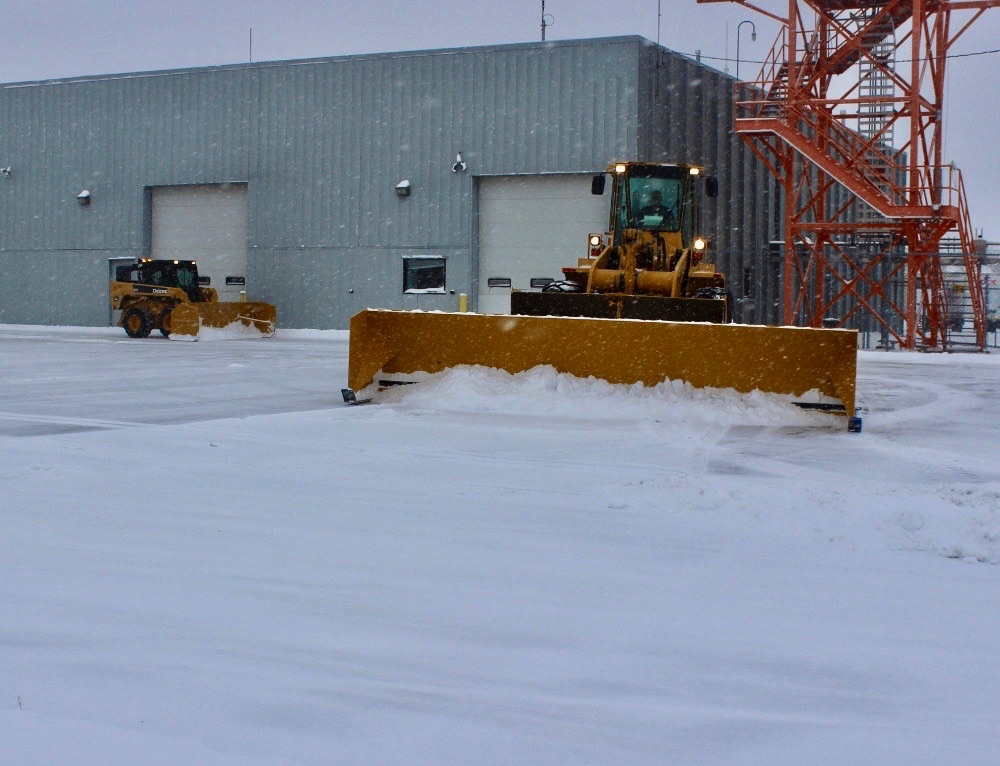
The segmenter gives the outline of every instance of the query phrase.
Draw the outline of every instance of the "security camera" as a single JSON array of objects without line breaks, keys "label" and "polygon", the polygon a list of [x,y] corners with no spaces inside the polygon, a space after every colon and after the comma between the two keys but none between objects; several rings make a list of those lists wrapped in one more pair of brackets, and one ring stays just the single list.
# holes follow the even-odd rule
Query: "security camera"
[{"label": "security camera", "polygon": [[411,190],[411,186],[410,181],[404,179],[398,183],[395,187],[396,194],[401,197],[409,196]]},{"label": "security camera", "polygon": [[4,177],[9,177],[11,174],[11,168],[12,167],[8,166],[4,168],[0,168],[0,174]]},{"label": "security camera", "polygon": [[91,194],[88,189],[83,189],[77,196],[77,200],[80,205],[89,205],[91,200]]},{"label": "security camera", "polygon": [[462,157],[461,151],[456,156],[456,161],[452,167],[452,172],[455,173],[462,172],[466,172],[467,166]]}]

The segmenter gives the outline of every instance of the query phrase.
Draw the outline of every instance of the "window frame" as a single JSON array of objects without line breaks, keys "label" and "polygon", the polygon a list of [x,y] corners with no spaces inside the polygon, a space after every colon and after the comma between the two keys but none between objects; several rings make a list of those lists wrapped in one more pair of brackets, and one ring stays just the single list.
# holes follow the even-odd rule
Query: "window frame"
[{"label": "window frame", "polygon": [[[434,294],[447,294],[447,257],[442,255],[404,255],[403,259],[402,292],[407,295]],[[420,281],[416,278],[410,280],[411,273],[415,275],[418,270],[417,264],[425,263],[429,261],[439,261],[440,265],[424,266],[425,271],[434,268],[440,268],[441,272],[440,286],[407,286],[412,281],[419,285]]]}]

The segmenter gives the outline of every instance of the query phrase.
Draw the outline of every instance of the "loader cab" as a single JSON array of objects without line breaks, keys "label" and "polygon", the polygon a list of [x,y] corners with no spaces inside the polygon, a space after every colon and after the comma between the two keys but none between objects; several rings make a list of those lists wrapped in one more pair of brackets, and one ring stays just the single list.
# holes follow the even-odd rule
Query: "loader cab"
[{"label": "loader cab", "polygon": [[[681,239],[681,247],[688,247],[698,234],[700,226],[700,205],[696,185],[702,169],[696,166],[651,163],[620,163],[607,168],[613,182],[609,228],[614,244],[620,244],[623,232],[628,228],[670,234]],[[602,194],[604,189],[603,176],[594,178],[592,190],[595,194]],[[706,192],[711,196],[717,188],[713,179],[706,179]]]}]

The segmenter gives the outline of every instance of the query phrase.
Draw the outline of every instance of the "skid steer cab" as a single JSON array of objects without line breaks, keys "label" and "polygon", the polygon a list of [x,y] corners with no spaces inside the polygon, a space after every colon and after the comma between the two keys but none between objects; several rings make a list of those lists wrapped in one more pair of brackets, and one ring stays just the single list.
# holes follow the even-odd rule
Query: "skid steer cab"
[{"label": "skid steer cab", "polygon": [[201,286],[196,261],[142,259],[134,264],[118,267],[110,288],[111,308],[122,312],[118,323],[131,338],[146,338],[155,329],[167,338],[196,340],[201,336],[203,328],[234,329],[241,335],[271,336],[275,332],[276,310],[272,304],[256,302],[219,302],[216,289]]}]

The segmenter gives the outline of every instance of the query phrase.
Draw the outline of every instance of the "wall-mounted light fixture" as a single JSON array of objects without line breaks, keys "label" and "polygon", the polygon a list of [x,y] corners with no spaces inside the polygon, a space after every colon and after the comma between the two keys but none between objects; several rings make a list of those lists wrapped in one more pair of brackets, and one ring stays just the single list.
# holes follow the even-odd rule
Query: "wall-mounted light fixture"
[{"label": "wall-mounted light fixture", "polygon": [[10,177],[12,173],[10,165],[4,168],[0,168],[0,176],[5,177]]},{"label": "wall-mounted light fixture", "polygon": [[91,204],[91,194],[89,190],[83,189],[76,197],[77,201],[81,206],[85,206]]},{"label": "wall-mounted light fixture", "polygon": [[411,184],[409,180],[405,179],[396,184],[395,189],[397,196],[402,197],[408,197],[411,192]]},{"label": "wall-mounted light fixture", "polygon": [[458,152],[456,156],[456,160],[452,167],[452,172],[454,173],[465,172],[467,169],[467,163],[463,160],[462,153]]}]

